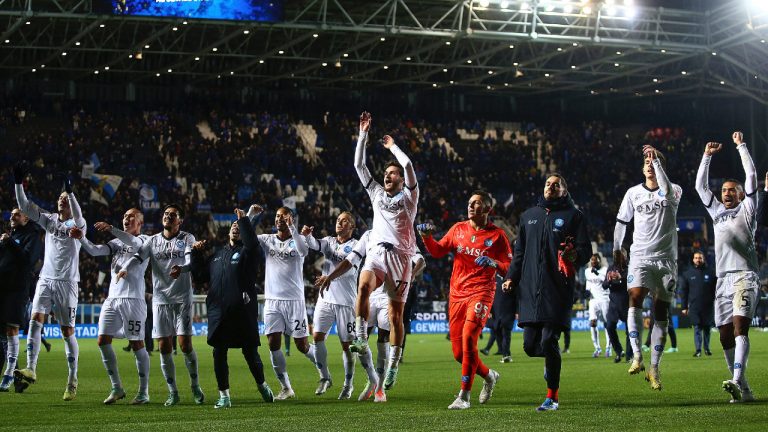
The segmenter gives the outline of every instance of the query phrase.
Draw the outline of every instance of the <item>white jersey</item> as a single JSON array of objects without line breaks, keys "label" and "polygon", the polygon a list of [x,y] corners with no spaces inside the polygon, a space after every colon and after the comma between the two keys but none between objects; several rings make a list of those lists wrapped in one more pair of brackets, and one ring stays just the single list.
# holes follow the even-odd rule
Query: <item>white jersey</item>
[{"label": "white jersey", "polygon": [[[151,237],[144,235],[135,236],[113,228],[112,233],[121,237],[113,239],[105,245],[94,245],[84,237],[80,240],[84,250],[92,256],[104,256],[111,255],[111,277],[108,298],[125,298],[144,299],[145,293],[145,281],[144,277],[149,261],[146,260],[132,267],[125,277],[117,281],[117,274],[128,266],[129,262],[139,250]],[[124,242],[123,239],[129,242]]]},{"label": "white jersey", "polygon": [[756,190],[756,173],[754,165],[745,144],[741,144],[738,148],[747,177],[744,187],[746,194],[745,199],[734,208],[728,209],[719,201],[715,197],[708,187],[708,174],[711,156],[704,155],[697,174],[696,189],[714,223],[716,267],[716,274],[719,279],[731,272],[746,271],[758,272],[758,259],[755,244],[757,197]]},{"label": "white jersey", "polygon": [[413,228],[413,224],[416,216],[419,193],[414,171],[411,163],[407,156],[395,145],[390,149],[404,169],[404,179],[403,190],[393,196],[389,196],[385,191],[382,185],[374,181],[365,163],[365,142],[367,138],[367,133],[361,132],[358,140],[355,158],[355,167],[359,177],[371,200],[374,214],[372,226],[372,246],[381,243],[389,243],[400,253],[412,254],[417,250],[415,233]]},{"label": "white jersey", "polygon": [[[676,184],[671,184],[672,193],[667,197],[661,188],[649,189],[642,183],[629,189],[625,195],[617,215],[617,222],[625,225],[634,219],[633,241],[630,251],[630,258],[650,260],[665,259],[677,260],[677,229],[676,216],[682,193],[681,187]],[[616,244],[613,250],[617,250]]]},{"label": "white jersey", "polygon": [[[356,268],[359,268],[361,263],[366,257],[368,248],[371,243],[372,230],[367,230],[357,242],[356,246],[353,249],[345,258],[348,261]],[[370,293],[370,299],[381,298],[388,300],[388,295],[384,290],[384,283]]]},{"label": "white jersey", "polygon": [[606,267],[602,267],[595,269],[590,265],[588,265],[585,270],[585,287],[586,291],[590,292],[592,297],[592,301],[596,301],[600,302],[605,301],[609,301],[609,295],[610,289],[603,289],[603,283],[606,277],[607,269]]},{"label": "white jersey", "polygon": [[[307,254],[306,240],[301,235],[290,237],[284,241],[279,239],[277,234],[262,234],[257,236],[258,241],[265,254],[265,299],[270,300],[304,300],[303,262]],[[297,246],[297,240],[302,243]]]},{"label": "white jersey", "polygon": [[[327,275],[331,273],[340,262],[344,260],[358,243],[357,239],[351,238],[340,245],[336,237],[328,236],[318,240],[311,236],[307,236],[307,240],[309,247],[322,253],[325,259],[322,266],[322,274]],[[318,299],[318,302],[322,302],[353,307],[357,296],[357,282],[358,272],[356,266],[331,282],[330,286],[323,296]]]},{"label": "white jersey", "polygon": [[[177,235],[171,238],[165,238],[161,232],[149,237],[134,258],[139,258],[141,262],[150,258],[152,271],[153,289],[153,304],[174,304],[191,303],[193,292],[191,276],[189,272],[191,264],[191,254],[192,246],[195,242],[195,237],[191,234],[180,230]],[[182,266],[182,273],[177,279],[173,279],[170,275],[172,268],[176,265]],[[132,263],[128,274],[135,271]]]},{"label": "white jersey", "polygon": [[[68,236],[69,230],[76,225],[74,219],[69,219],[65,221],[60,220],[58,213],[47,213],[41,212],[36,222],[45,230],[45,244],[43,264],[40,274],[41,278],[57,280],[64,280],[76,282],[80,281],[79,270],[79,253],[81,245],[79,241]],[[81,228],[85,234],[85,223]]]}]

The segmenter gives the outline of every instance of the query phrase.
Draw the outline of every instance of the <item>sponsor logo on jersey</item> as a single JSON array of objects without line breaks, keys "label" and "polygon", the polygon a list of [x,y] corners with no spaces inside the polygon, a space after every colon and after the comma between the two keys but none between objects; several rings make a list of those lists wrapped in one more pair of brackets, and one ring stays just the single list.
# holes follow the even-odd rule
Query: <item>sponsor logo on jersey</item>
[{"label": "sponsor logo on jersey", "polygon": [[642,203],[637,205],[635,209],[636,213],[654,214],[658,210],[668,207],[668,200],[662,200],[660,201],[655,201],[652,203]]},{"label": "sponsor logo on jersey", "polygon": [[298,254],[296,250],[284,251],[277,251],[273,249],[272,248],[269,252],[269,256],[282,259],[293,258],[297,256],[298,256]]},{"label": "sponsor logo on jersey", "polygon": [[483,255],[483,250],[479,248],[457,246],[457,253],[459,254],[463,254],[478,257],[482,255]]},{"label": "sponsor logo on jersey", "polygon": [[397,213],[404,209],[404,204],[402,199],[396,199],[402,195],[399,194],[392,198],[394,199],[388,202],[384,200],[379,201],[379,209],[386,212],[393,213]]},{"label": "sponsor logo on jersey", "polygon": [[491,239],[487,239],[486,241],[485,239],[484,246],[487,247],[491,247],[493,245],[493,241]]},{"label": "sponsor logo on jersey", "polygon": [[564,224],[564,220],[560,218],[557,218],[554,222],[555,227],[562,228]]},{"label": "sponsor logo on jersey", "polygon": [[526,223],[530,224],[528,225],[535,224],[539,221],[537,220],[528,220],[528,222]]}]

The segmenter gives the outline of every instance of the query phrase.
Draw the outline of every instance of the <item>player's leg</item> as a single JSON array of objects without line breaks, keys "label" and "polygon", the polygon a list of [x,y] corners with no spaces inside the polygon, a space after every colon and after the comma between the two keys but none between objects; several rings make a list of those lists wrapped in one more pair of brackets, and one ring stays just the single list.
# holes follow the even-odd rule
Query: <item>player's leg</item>
[{"label": "player's leg", "polygon": [[136,395],[129,403],[133,405],[142,405],[149,402],[148,383],[149,385],[150,364],[149,355],[145,346],[145,335],[147,324],[147,302],[143,299],[121,299],[118,309],[122,317],[123,325],[123,332],[126,336],[128,340],[128,346],[133,351],[139,383],[139,387]]},{"label": "player's leg", "polygon": [[562,361],[559,346],[560,328],[547,324],[542,327],[540,331],[540,350],[545,359],[545,378],[547,382],[547,394],[544,402],[537,410],[556,410],[559,406],[559,389]]},{"label": "player's leg", "polygon": [[174,304],[173,307],[175,327],[179,347],[183,354],[190,381],[190,385],[195,403],[199,405],[204,404],[205,396],[199,383],[199,366],[197,354],[193,347],[192,338],[193,334],[192,317],[192,302],[186,302],[179,304]]},{"label": "player's leg", "polygon": [[[355,357],[350,348],[351,341],[353,340],[354,322],[354,310],[350,307],[339,305],[333,305],[337,327],[337,331],[342,350],[342,356],[344,371],[344,384],[338,398],[341,400],[350,399],[354,388],[353,383],[355,368]],[[369,375],[369,383],[371,377]]]},{"label": "player's leg", "polygon": [[695,350],[694,357],[700,357],[702,348],[703,336],[703,329],[701,325],[697,324],[698,325],[694,325],[694,338]]},{"label": "player's leg", "polygon": [[510,349],[512,332],[513,331],[512,327],[514,324],[510,325],[507,323],[500,323],[499,326],[500,336],[499,350],[502,356],[501,363],[508,363],[512,362],[512,358]]},{"label": "player's leg", "polygon": [[377,276],[375,271],[365,269],[360,273],[358,285],[358,291],[355,306],[355,311],[356,315],[355,322],[355,339],[351,347],[351,351],[361,353],[367,349],[367,336],[369,305],[369,299],[370,295],[377,287],[381,285],[383,278]]},{"label": "player's leg", "polygon": [[396,300],[390,298],[389,306],[388,310],[390,323],[390,348],[389,357],[387,363],[387,370],[385,374],[384,385],[384,389],[388,390],[392,388],[396,381],[400,357],[402,353],[402,345],[404,334],[404,328],[402,319],[405,302]]},{"label": "player's leg", "polygon": [[214,406],[215,409],[229,408],[231,407],[228,360],[228,348],[225,346],[214,346],[212,350],[214,362],[214,370],[219,392],[219,398]]},{"label": "player's leg", "polygon": [[377,341],[377,354],[376,369],[378,381],[378,384],[375,395],[376,399],[382,399],[386,402],[386,394],[383,386],[386,370],[386,364],[390,354],[390,336],[389,325],[388,310],[384,309],[385,312],[380,312],[380,316],[386,316],[386,329],[381,324],[381,319],[379,322]]},{"label": "player's leg", "polygon": [[169,395],[164,404],[166,406],[174,406],[180,401],[177,387],[175,364],[173,356],[173,337],[175,334],[175,323],[171,309],[172,305],[164,304],[157,304],[153,303],[153,337],[158,341],[158,350],[161,356],[160,364],[162,373],[168,389]]},{"label": "player's leg", "polygon": [[281,345],[283,340],[283,334],[290,334],[290,323],[287,321],[288,317],[284,315],[281,309],[281,302],[277,300],[265,300],[264,311],[265,333],[267,337],[270,353],[270,358],[274,372],[281,385],[281,390],[275,398],[277,400],[284,400],[295,396],[287,372],[287,366],[285,357],[281,349]]},{"label": "player's leg", "polygon": [[16,391],[18,392],[22,391],[31,383],[36,383],[36,370],[40,349],[41,336],[43,328],[43,322],[53,306],[51,280],[40,278],[37,283],[34,297],[31,308],[31,318],[29,322],[29,330],[27,338],[26,351],[26,368],[14,370],[14,375],[17,384]]},{"label": "player's leg", "polygon": [[242,353],[245,359],[251,373],[257,383],[257,387],[264,401],[270,403],[274,402],[274,396],[271,389],[268,385],[265,380],[263,364],[256,345],[242,347]]},{"label": "player's leg", "polygon": [[594,358],[598,357],[602,351],[599,340],[599,332],[597,328],[598,313],[597,310],[598,306],[598,302],[593,299],[589,299],[588,308],[591,340],[594,348],[593,357]]},{"label": "player's leg", "polygon": [[[323,301],[318,301],[315,308],[315,313],[313,322],[315,323],[313,330],[315,364],[318,370],[320,377],[315,394],[320,395],[324,394],[332,385],[331,376],[328,367],[328,354],[326,342],[326,335],[330,330],[336,318],[331,305]],[[338,331],[341,328],[337,327]]]},{"label": "player's leg", "polygon": [[623,354],[623,347],[619,338],[617,328],[617,322],[613,320],[609,320],[606,324],[606,330],[608,333],[610,344],[615,350],[616,357],[613,361],[617,363],[621,361]]},{"label": "player's leg", "polygon": [[2,329],[5,340],[5,360],[6,360],[4,372],[0,384],[0,392],[5,392],[9,391],[10,386],[13,382],[13,372],[16,368],[19,351],[19,328],[20,324],[6,324]]},{"label": "player's leg", "polygon": [[462,364],[462,391],[466,391],[468,395],[474,381],[474,376],[477,375],[484,379],[483,387],[479,396],[479,402],[482,404],[486,403],[492,395],[496,384],[499,378],[498,372],[489,369],[482,361],[479,356],[477,348],[478,340],[489,314],[492,303],[492,299],[473,299],[468,302],[465,314],[466,316],[462,332],[462,349],[463,353]]},{"label": "player's leg", "polygon": [[733,316],[732,321],[734,341],[733,377],[731,381],[739,389],[739,395],[729,389],[726,382],[722,383],[725,389],[730,392],[733,397],[734,401],[749,401],[753,400],[752,392],[747,381],[746,374],[750,349],[749,328],[756,309],[757,300],[757,292],[759,288],[759,280],[756,274],[749,272],[734,274],[732,303],[733,307]]},{"label": "player's leg", "polygon": [[78,377],[79,345],[75,335],[75,316],[77,308],[78,294],[78,287],[77,283],[68,281],[54,281],[53,297],[55,316],[61,327],[62,337],[64,341],[65,352],[68,368],[68,379],[63,398],[66,401],[74,400],[77,393]]},{"label": "player's leg", "polygon": [[469,374],[464,372],[464,341],[463,334],[467,313],[467,302],[463,301],[449,301],[449,331],[453,356],[456,361],[462,365],[462,375],[460,383],[460,389],[458,397],[449,405],[448,409],[466,409],[470,407],[470,392],[471,386],[465,390],[465,377],[469,378]]},{"label": "player's leg", "polygon": [[643,324],[642,323],[642,304],[644,299],[648,292],[648,289],[641,287],[634,287],[629,289],[629,305],[627,321],[627,325],[629,333],[630,344],[633,354],[633,360],[629,370],[629,374],[637,374],[645,369],[643,362],[642,349],[641,345]]},{"label": "player's leg", "polygon": [[298,350],[311,362],[313,366],[317,367],[317,362],[315,356],[315,346],[310,344],[308,339],[309,333],[308,321],[305,303],[303,299],[296,301],[287,301],[283,302],[287,314],[289,318],[288,322],[291,323],[290,333],[294,340],[294,343]]},{"label": "player's leg", "polygon": [[120,377],[117,358],[112,345],[113,340],[113,336],[124,328],[122,317],[118,311],[115,303],[117,299],[107,299],[104,303],[99,317],[98,328],[99,326],[97,344],[99,348],[102,360],[111,385],[111,390],[109,396],[102,402],[105,404],[112,404],[125,397],[125,392]]}]

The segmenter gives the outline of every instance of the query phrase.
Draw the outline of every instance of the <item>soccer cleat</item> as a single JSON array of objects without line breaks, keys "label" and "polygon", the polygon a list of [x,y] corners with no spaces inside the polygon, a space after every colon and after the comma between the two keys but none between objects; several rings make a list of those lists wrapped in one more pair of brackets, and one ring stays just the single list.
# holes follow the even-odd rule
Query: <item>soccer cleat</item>
[{"label": "soccer cleat", "polygon": [[596,348],[594,352],[593,353],[592,357],[595,358],[601,357],[600,356],[602,352],[601,348]]},{"label": "soccer cleat", "polygon": [[701,351],[696,351],[693,355],[693,357],[699,358],[702,355]]},{"label": "soccer cleat", "polygon": [[351,398],[352,393],[354,389],[354,387],[350,384],[351,385],[347,385],[343,386],[342,390],[338,396],[338,400],[347,400]]},{"label": "soccer cleat", "polygon": [[561,353],[566,354],[570,354],[570,349],[568,348],[566,348],[562,350]]},{"label": "soccer cleat", "polygon": [[677,353],[679,351],[677,347],[671,347],[664,351],[666,353]]},{"label": "soccer cleat", "polygon": [[350,351],[355,353],[362,354],[368,351],[369,347],[366,339],[360,338],[355,338],[350,345]]},{"label": "soccer cleat", "polygon": [[612,355],[612,349],[610,346],[606,348],[605,352],[605,356],[606,358],[610,358]]},{"label": "soccer cleat", "polygon": [[36,372],[28,367],[24,369],[18,369],[14,370],[14,378],[17,380],[22,380],[30,384],[34,384],[36,381]]},{"label": "soccer cleat", "polygon": [[657,367],[652,366],[646,373],[645,380],[650,383],[651,390],[656,390],[661,391],[663,388],[660,378],[660,373]]},{"label": "soccer cleat", "polygon": [[65,401],[71,401],[75,399],[77,394],[77,383],[75,382],[76,383],[71,383],[67,385],[62,398]]},{"label": "soccer cleat", "polygon": [[500,359],[500,363],[512,363],[513,361],[512,357],[510,356],[503,356],[501,360]]},{"label": "soccer cleat", "polygon": [[730,400],[730,403],[744,403],[753,402],[756,400],[753,394],[749,388],[746,388],[742,390],[742,395],[741,400],[737,400],[733,399]]},{"label": "soccer cleat", "polygon": [[397,378],[398,372],[398,368],[392,367],[387,369],[384,381],[383,386],[385,390],[389,390],[395,385]]},{"label": "soccer cleat", "polygon": [[734,403],[742,401],[742,391],[740,385],[735,381],[731,380],[727,380],[722,382],[722,389],[726,392],[730,394]]},{"label": "soccer cleat", "polygon": [[50,343],[44,340],[41,341],[46,350],[46,352],[50,352],[52,347]]},{"label": "soccer cleat", "polygon": [[0,392],[9,392],[10,385],[14,382],[14,378],[12,376],[8,375],[4,375],[2,378],[2,382],[0,382]]},{"label": "soccer cleat", "polygon": [[205,396],[200,386],[199,385],[197,386],[193,386],[192,388],[193,398],[195,402],[197,405],[201,405],[204,403],[205,397]]},{"label": "soccer cleat", "polygon": [[147,404],[151,401],[147,393],[143,393],[139,392],[129,403],[131,405],[142,405]]},{"label": "soccer cleat", "polygon": [[180,401],[180,398],[178,392],[170,392],[164,404],[164,406],[168,407],[177,405]]},{"label": "soccer cleat", "polygon": [[489,350],[484,348],[482,349],[480,349],[479,352],[486,356],[489,355]]},{"label": "soccer cleat", "polygon": [[559,406],[558,402],[550,398],[546,398],[542,404],[538,407],[537,406],[536,411],[542,412],[547,411],[553,411],[558,410]]},{"label": "soccer cleat", "polygon": [[462,397],[457,397],[452,404],[451,403],[448,407],[449,410],[462,410],[470,408],[470,402],[464,400],[460,398]]},{"label": "soccer cleat", "polygon": [[328,389],[328,388],[332,387],[332,380],[329,378],[321,378],[318,383],[318,385],[315,392],[316,395],[321,395],[325,393]]},{"label": "soccer cleat", "polygon": [[642,358],[639,358],[635,357],[633,359],[629,369],[628,368],[628,373],[631,375],[637,374],[643,371],[645,371],[645,367]]},{"label": "soccer cleat", "polygon": [[273,403],[275,398],[273,393],[271,389],[266,382],[262,384],[257,386],[258,390],[262,397],[265,402],[269,403]]},{"label": "soccer cleat", "polygon": [[14,389],[16,393],[22,393],[28,388],[30,384],[28,382],[18,379],[14,379]]},{"label": "soccer cleat", "polygon": [[705,349],[705,354],[708,356],[712,356],[712,352],[708,349],[706,351]]},{"label": "soccer cleat", "polygon": [[219,397],[219,398],[214,406],[215,409],[220,409],[231,408],[231,402],[230,398],[225,396],[224,396]]},{"label": "soccer cleat", "polygon": [[108,396],[103,402],[105,405],[109,405],[113,404],[119,400],[125,398],[126,394],[122,388],[114,387]]},{"label": "soccer cleat", "polygon": [[376,403],[380,403],[387,402],[387,398],[386,394],[383,389],[381,389],[375,393],[374,398],[374,402]]},{"label": "soccer cleat", "polygon": [[614,363],[620,363],[623,359],[623,352],[619,351],[620,352],[617,352],[615,357],[614,359]]},{"label": "soccer cleat", "polygon": [[376,385],[371,383],[372,382],[368,381],[364,389],[360,394],[358,398],[358,401],[363,401],[367,400],[371,398],[375,392]]},{"label": "soccer cleat", "polygon": [[[495,387],[500,377],[500,374],[494,370],[490,369],[488,373],[487,378],[484,383],[479,395],[479,403],[484,404],[490,399],[493,393]],[[467,402],[467,408],[470,406]],[[457,402],[458,400],[461,398],[457,398]]]},{"label": "soccer cleat", "polygon": [[280,392],[273,398],[276,400],[285,400],[296,397],[295,396],[295,394],[292,388],[281,388]]}]

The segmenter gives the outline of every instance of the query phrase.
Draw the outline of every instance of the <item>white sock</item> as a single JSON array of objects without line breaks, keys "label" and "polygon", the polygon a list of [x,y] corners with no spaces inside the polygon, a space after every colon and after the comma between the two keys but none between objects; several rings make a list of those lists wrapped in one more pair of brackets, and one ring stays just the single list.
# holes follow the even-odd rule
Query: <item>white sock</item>
[{"label": "white sock", "polygon": [[358,339],[367,339],[367,321],[360,316],[357,316],[355,320],[355,337]]},{"label": "white sock", "polygon": [[344,386],[351,386],[353,380],[355,368],[355,357],[351,351],[342,351],[343,359],[343,363],[345,374]]},{"label": "white sock", "polygon": [[735,352],[735,348],[730,348],[728,349],[724,349],[724,354],[727,365],[728,368],[730,373],[733,374],[734,372],[734,364]]},{"label": "white sock", "polygon": [[600,350],[601,348],[599,340],[599,331],[598,331],[597,327],[590,327],[591,341],[592,339],[593,346],[596,350]]},{"label": "white sock", "polygon": [[184,353],[185,363],[189,374],[191,387],[199,387],[198,366],[198,361],[196,352],[193,348],[189,353]]},{"label": "white sock", "polygon": [[37,362],[40,350],[41,339],[41,335],[43,327],[43,324],[34,320],[30,320],[29,327],[29,335],[28,335],[26,348],[27,352],[27,368],[36,371]]},{"label": "white sock", "polygon": [[321,379],[331,379],[330,374],[327,363],[327,359],[328,355],[327,348],[325,341],[316,341],[314,345],[314,350],[315,364],[319,372]]},{"label": "white sock", "polygon": [[308,351],[303,355],[308,359],[309,359],[313,366],[317,367],[316,354],[316,347],[314,344],[310,344]]},{"label": "white sock", "polygon": [[471,396],[471,395],[470,391],[461,389],[458,396],[461,400],[468,402],[470,400]]},{"label": "white sock", "polygon": [[7,336],[7,355],[6,362],[7,360],[6,368],[4,374],[8,376],[13,376],[13,372],[16,368],[18,358],[19,350],[19,338],[18,334],[13,336]]},{"label": "white sock", "polygon": [[390,354],[388,363],[387,368],[390,369],[397,369],[402,351],[402,346],[390,346]]},{"label": "white sock", "polygon": [[226,389],[224,390],[219,390],[220,397],[224,397],[229,398],[230,396],[230,389]]},{"label": "white sock", "polygon": [[377,388],[379,381],[376,370],[373,364],[371,350],[366,350],[365,353],[359,355],[361,363],[365,370],[367,374],[369,383],[373,385]]},{"label": "white sock", "polygon": [[79,352],[79,346],[76,338],[74,334],[73,334],[68,337],[64,338],[65,346],[65,353],[67,360],[69,370],[68,379],[68,383],[76,383],[77,381],[78,364]]},{"label": "white sock", "polygon": [[161,370],[164,377],[166,381],[169,391],[173,393],[178,393],[178,389],[176,383],[176,376],[175,365],[172,353],[164,354],[166,353],[161,353]]},{"label": "white sock", "polygon": [[279,349],[274,351],[270,351],[270,356],[273,368],[275,372],[277,378],[281,384],[282,387],[286,389],[290,389],[291,387],[290,381],[287,373],[286,362],[285,358],[281,350]]},{"label": "white sock", "polygon": [[741,385],[743,379],[746,375],[746,372],[750,345],[748,336],[742,335],[735,337],[736,344],[735,347],[735,353],[733,367],[733,380]]},{"label": "white sock", "polygon": [[386,360],[389,355],[389,344],[385,342],[386,343],[377,343],[377,356],[376,371],[378,375],[378,384],[377,391],[381,390],[383,383],[385,371],[386,364]]},{"label": "white sock", "polygon": [[667,327],[668,321],[664,321],[656,320],[653,327],[651,335],[651,367],[658,367],[663,353],[666,341],[668,329]]},{"label": "white sock", "polygon": [[638,360],[642,360],[642,350],[640,341],[642,337],[642,308],[629,307],[628,314],[627,324],[629,332],[630,342],[633,352],[634,358]]},{"label": "white sock", "polygon": [[148,353],[146,347],[134,352],[139,380],[139,392],[143,394],[148,394],[148,388],[150,368],[150,361]]},{"label": "white sock", "polygon": [[112,388],[122,388],[122,385],[118,368],[117,360],[112,344],[107,344],[99,346],[101,357],[112,386]]}]

